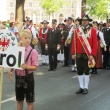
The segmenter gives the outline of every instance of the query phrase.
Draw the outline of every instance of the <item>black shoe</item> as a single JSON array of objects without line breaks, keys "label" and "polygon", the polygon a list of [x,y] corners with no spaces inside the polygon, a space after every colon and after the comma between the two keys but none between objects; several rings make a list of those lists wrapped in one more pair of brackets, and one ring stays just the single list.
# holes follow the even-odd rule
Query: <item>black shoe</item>
[{"label": "black shoe", "polygon": [[94,69],[91,69],[90,72],[90,74],[94,74]]},{"label": "black shoe", "polygon": [[61,60],[57,60],[58,64],[60,61]]},{"label": "black shoe", "polygon": [[63,61],[60,62],[63,63]]},{"label": "black shoe", "polygon": [[93,73],[93,74],[97,74],[97,70],[95,69]]},{"label": "black shoe", "polygon": [[109,70],[109,67],[106,67],[107,70]]},{"label": "black shoe", "polygon": [[81,88],[79,88],[77,92],[76,90],[76,94],[80,94],[83,93],[83,89]]},{"label": "black shoe", "polygon": [[82,93],[83,95],[88,94],[88,89],[85,88]]},{"label": "black shoe", "polygon": [[51,68],[47,71],[53,71],[53,69]]}]

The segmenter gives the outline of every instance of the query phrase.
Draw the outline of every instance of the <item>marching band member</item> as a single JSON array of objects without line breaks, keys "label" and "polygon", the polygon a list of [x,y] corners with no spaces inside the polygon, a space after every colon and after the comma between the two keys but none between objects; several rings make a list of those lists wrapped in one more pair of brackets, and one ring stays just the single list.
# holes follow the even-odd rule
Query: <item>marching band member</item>
[{"label": "marching band member", "polygon": [[[80,26],[79,16],[75,21],[75,25],[70,29],[69,34],[67,38],[68,40],[70,37],[71,41],[74,33],[74,30]],[[72,72],[76,72],[77,70],[75,60],[72,60]],[[70,51],[71,53],[71,48]]]},{"label": "marching band member", "polygon": [[[71,43],[70,39],[67,39],[70,29],[73,27],[73,18],[69,17],[67,17],[69,18],[63,21],[66,22],[66,25],[64,29],[64,35],[63,33],[64,37],[64,43],[65,41],[64,51],[64,60],[65,58],[64,63],[63,67],[69,66],[69,61],[70,47],[70,43]],[[71,60],[72,60],[72,59],[71,58]]]},{"label": "marching band member", "polygon": [[108,20],[106,24],[106,29],[105,27],[103,32],[104,34],[104,39],[106,43],[106,45],[107,51],[104,51],[104,58],[103,61],[104,59],[103,64],[103,69],[107,69],[107,71],[110,67],[109,62],[109,56],[110,48],[109,50],[110,44],[110,21]]},{"label": "marching band member", "polygon": [[[29,29],[31,31],[32,35],[32,40],[33,38],[36,42],[37,41],[36,32],[34,26],[30,23],[32,23],[32,19],[31,21],[29,17],[26,17],[27,21],[26,19],[26,23],[22,28],[22,30],[27,29]],[[33,46],[32,41],[31,39],[31,44],[30,44],[32,48],[34,48],[34,44]]]},{"label": "marching band member", "polygon": [[64,41],[64,37],[63,33],[64,35],[64,30],[63,30],[65,26],[65,23],[64,22],[60,22],[58,28],[60,31],[62,36],[61,37],[61,47],[59,52],[57,56],[57,58],[58,62],[59,62],[63,63],[64,61],[64,45],[65,45]]},{"label": "marching band member", "polygon": [[97,33],[97,37],[98,43],[97,53],[95,59],[96,63],[95,68],[92,69],[92,74],[97,74],[97,69],[103,68],[102,67],[102,49],[103,47],[105,52],[106,50],[106,42],[105,44],[103,33],[99,30],[98,29],[98,24],[93,24],[93,28],[96,29]]},{"label": "marching band member", "polygon": [[44,65],[48,66],[49,64],[49,60],[48,51],[46,51],[45,46],[46,41],[47,37],[47,35],[49,28],[48,26],[49,22],[45,20],[42,22],[41,23],[43,26],[44,27],[40,28],[39,32],[39,36],[41,47],[41,49],[42,53],[41,51],[42,55],[42,61],[43,59],[42,65]]},{"label": "marching band member", "polygon": [[94,28],[90,28],[89,23],[89,22],[93,20],[91,19],[90,19],[88,15],[83,15],[81,19],[79,20],[82,22],[82,26],[78,28],[77,27],[75,31],[74,32],[74,37],[72,41],[72,57],[75,61],[76,59],[77,70],[79,83],[80,85],[80,89],[75,93],[78,94],[88,94],[89,77],[89,67],[90,67],[95,65],[94,58],[96,56],[97,46],[97,41],[96,30]]},{"label": "marching band member", "polygon": [[57,27],[57,21],[58,20],[54,19],[52,21],[52,28],[50,29],[49,30],[47,34],[46,44],[45,45],[46,50],[48,50],[49,56],[49,63],[50,67],[48,71],[56,71],[57,65],[57,53],[60,49],[61,39],[61,33],[59,29],[57,29],[56,25]]}]

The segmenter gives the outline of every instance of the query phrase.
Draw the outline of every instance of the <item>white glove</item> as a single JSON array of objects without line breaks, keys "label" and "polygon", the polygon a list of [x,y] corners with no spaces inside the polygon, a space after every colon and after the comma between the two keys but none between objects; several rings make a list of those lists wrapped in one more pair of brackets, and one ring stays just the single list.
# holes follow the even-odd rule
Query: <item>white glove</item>
[{"label": "white glove", "polygon": [[61,49],[60,48],[60,46],[57,46],[57,50]]},{"label": "white glove", "polygon": [[48,46],[45,46],[45,49],[48,50]]}]

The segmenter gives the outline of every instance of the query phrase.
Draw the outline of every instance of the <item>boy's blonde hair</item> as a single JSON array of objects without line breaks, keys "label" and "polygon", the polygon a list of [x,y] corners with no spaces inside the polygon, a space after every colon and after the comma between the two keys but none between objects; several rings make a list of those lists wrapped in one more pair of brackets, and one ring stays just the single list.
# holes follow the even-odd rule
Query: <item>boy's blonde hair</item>
[{"label": "boy's blonde hair", "polygon": [[30,30],[28,29],[24,29],[23,31],[22,29],[19,33],[19,37],[22,38],[23,36],[28,34],[28,36],[29,34],[31,38],[32,36],[32,34]]}]

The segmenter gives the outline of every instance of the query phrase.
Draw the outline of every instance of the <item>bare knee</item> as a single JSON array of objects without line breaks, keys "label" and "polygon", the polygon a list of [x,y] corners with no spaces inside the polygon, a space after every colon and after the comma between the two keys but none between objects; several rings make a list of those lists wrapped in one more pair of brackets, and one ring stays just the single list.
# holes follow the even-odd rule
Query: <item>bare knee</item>
[{"label": "bare knee", "polygon": [[23,104],[24,101],[17,101],[18,104]]}]

